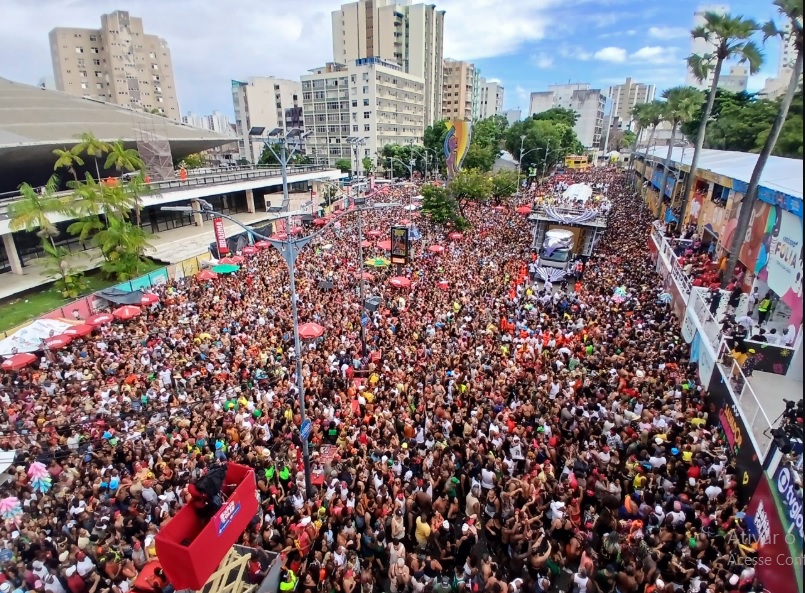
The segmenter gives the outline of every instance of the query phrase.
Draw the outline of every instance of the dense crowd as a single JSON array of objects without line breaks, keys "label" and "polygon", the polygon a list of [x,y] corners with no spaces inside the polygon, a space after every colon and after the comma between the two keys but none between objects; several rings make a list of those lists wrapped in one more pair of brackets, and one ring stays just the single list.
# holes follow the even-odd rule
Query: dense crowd
[{"label": "dense crowd", "polygon": [[[526,272],[532,260],[530,222],[509,206],[464,205],[471,228],[460,238],[403,209],[364,212],[363,231],[382,231],[408,217],[421,233],[409,265],[368,269],[367,293],[383,302],[366,320],[367,353],[361,351],[357,214],[348,214],[301,252],[297,267],[300,322],[316,322],[326,329],[321,339],[305,342],[301,362],[316,488],[309,498],[305,494],[287,270],[273,248],[247,259],[239,273],[202,282],[190,277],[159,288],[160,302],[130,322],[109,324],[27,369],[2,375],[2,448],[18,450],[11,480],[0,486],[0,497],[18,496],[23,513],[0,527],[0,593],[128,593],[142,567],[157,555],[153,537],[191,498],[192,485],[218,462],[237,462],[255,468],[262,510],[239,541],[255,549],[247,578],[259,582],[266,568],[264,550],[281,554],[283,587],[307,593],[434,592],[543,593],[553,591],[648,593],[762,591],[744,560],[755,552],[741,543],[747,527],[738,499],[734,467],[708,413],[708,403],[671,308],[657,299],[662,289],[645,248],[652,218],[615,168],[568,174],[562,181],[598,184],[612,203],[607,233],[576,282],[547,291]],[[54,486],[45,494],[33,488],[26,470],[34,460],[46,465]],[[549,178],[525,193],[529,202],[560,193],[563,187]],[[407,202],[411,189],[397,188],[380,199]],[[149,583],[157,593],[173,588],[159,573]],[[411,288],[396,289],[387,282],[391,276],[408,276]],[[444,253],[430,253],[427,246],[445,245]]]}]

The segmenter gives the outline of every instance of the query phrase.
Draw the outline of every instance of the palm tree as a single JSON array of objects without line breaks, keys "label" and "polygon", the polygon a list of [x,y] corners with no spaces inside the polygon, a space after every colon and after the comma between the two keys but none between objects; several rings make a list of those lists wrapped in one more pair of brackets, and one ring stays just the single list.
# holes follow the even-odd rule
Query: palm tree
[{"label": "palm tree", "polygon": [[105,163],[105,168],[110,168],[114,167],[119,172],[127,171],[131,172],[144,169],[144,163],[136,150],[132,149],[126,149],[123,144],[123,140],[117,140],[110,146],[108,156]]},{"label": "palm tree", "polygon": [[73,174],[75,180],[78,181],[78,175],[75,166],[83,166],[84,162],[82,158],[71,150],[64,148],[66,149],[56,149],[52,151],[58,158],[54,166],[54,171],[65,167],[69,172]]},{"label": "palm tree", "polygon": [[[634,169],[634,156],[637,151],[637,147],[640,138],[644,131],[652,126],[653,118],[653,103],[643,103],[634,106],[631,113],[633,120],[636,124],[636,134],[631,149],[630,169]],[[653,135],[656,124],[651,132],[651,140],[653,140]]]},{"label": "palm tree", "polygon": [[31,231],[38,230],[37,234],[42,238],[43,242],[48,239],[51,244],[55,245],[53,238],[59,234],[58,229],[51,219],[52,215],[63,214],[69,210],[65,199],[55,196],[57,181],[56,176],[52,176],[40,191],[35,190],[29,183],[24,183],[18,188],[22,198],[9,205],[10,229],[14,232],[22,230]]},{"label": "palm tree", "polygon": [[751,38],[760,28],[755,20],[707,11],[704,15],[705,23],[691,30],[691,36],[694,40],[701,39],[709,43],[714,50],[703,55],[693,54],[687,58],[688,65],[699,81],[705,81],[711,73],[712,80],[706,105],[697,134],[693,158],[683,191],[681,215],[683,220],[691,190],[696,176],[698,164],[706,133],[707,124],[712,112],[722,68],[725,61],[735,61],[748,64],[750,75],[758,72],[763,62],[763,57],[758,46]]},{"label": "palm tree", "polygon": [[[653,144],[657,128],[665,119],[665,104],[663,101],[655,100],[648,104],[648,106],[645,110],[646,123],[650,130],[649,138],[644,151],[644,164],[648,154],[649,149]],[[648,178],[650,183],[656,169],[656,161],[652,167],[651,174]],[[644,178],[645,176],[645,167],[644,169]],[[642,191],[641,189],[641,195],[644,195]]]},{"label": "palm tree", "polygon": [[95,163],[97,178],[99,182],[101,178],[97,159],[110,151],[110,145],[98,139],[90,132],[84,132],[78,136],[79,143],[74,146],[71,152],[75,155],[85,154],[93,158]]},{"label": "palm tree", "polygon": [[791,29],[788,36],[771,21],[763,25],[764,39],[779,37],[783,43],[793,40],[796,55],[790,80],[774,123],[761,151],[751,176],[747,191],[743,199],[737,224],[731,243],[727,266],[728,273],[722,280],[725,286],[730,282],[733,271],[737,265],[741,246],[744,240],[752,215],[761,176],[769,157],[773,151],[787,117],[794,96],[800,85],[800,77],[803,70],[803,0],[775,0],[774,4],[780,13],[790,24]]},{"label": "palm tree", "polygon": [[111,218],[108,227],[95,234],[93,238],[94,244],[102,250],[105,260],[101,265],[102,272],[110,276],[115,276],[118,280],[125,281],[137,276],[148,260],[145,256],[146,249],[153,247],[149,244],[147,234],[140,228],[123,219]]},{"label": "palm tree", "polygon": [[702,93],[693,87],[681,86],[668,89],[661,94],[666,101],[665,106],[665,121],[671,124],[671,135],[665,160],[663,173],[659,190],[659,202],[657,212],[657,218],[661,218],[663,201],[665,194],[665,190],[671,165],[671,158],[677,130],[681,125],[690,121],[694,118],[704,98]]}]

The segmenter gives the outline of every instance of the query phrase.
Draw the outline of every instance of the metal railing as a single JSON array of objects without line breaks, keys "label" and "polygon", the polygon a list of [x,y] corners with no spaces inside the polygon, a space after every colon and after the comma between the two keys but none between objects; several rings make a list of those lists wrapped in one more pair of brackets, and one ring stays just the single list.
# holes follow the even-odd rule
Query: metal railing
[{"label": "metal railing", "polygon": [[741,416],[751,432],[760,459],[764,460],[768,454],[772,441],[770,434],[772,424],[765,412],[758,397],[740,366],[729,354],[730,350],[726,342],[722,340],[719,347],[716,362],[724,376],[725,382],[735,403],[739,407]]},{"label": "metal railing", "polygon": [[[589,212],[588,209],[558,205],[544,204],[537,204],[532,207],[532,212],[528,215],[530,217],[555,220],[546,210],[546,206],[550,207],[554,211],[560,214],[573,217],[580,216]],[[600,211],[599,215],[595,218],[583,222],[584,225],[597,226],[606,226],[607,222],[607,213]]]},{"label": "metal railing", "polygon": [[693,285],[692,280],[689,275],[685,273],[679,262],[679,258],[674,251],[672,246],[664,235],[659,227],[655,224],[652,234],[659,251],[660,257],[668,261],[670,274],[671,274],[686,301],[690,298]]},{"label": "metal railing", "polygon": [[[189,174],[185,181],[179,178],[168,180],[149,182],[148,187],[155,193],[168,190],[211,185],[256,179],[261,179],[273,176],[281,176],[281,166],[272,166],[258,165],[237,167],[223,169],[219,172],[197,175]],[[332,167],[321,165],[299,165],[287,167],[287,175],[301,174],[332,169]],[[0,193],[0,204],[6,204],[21,197],[19,191]],[[68,190],[54,194],[58,196],[68,196],[73,192]]]}]

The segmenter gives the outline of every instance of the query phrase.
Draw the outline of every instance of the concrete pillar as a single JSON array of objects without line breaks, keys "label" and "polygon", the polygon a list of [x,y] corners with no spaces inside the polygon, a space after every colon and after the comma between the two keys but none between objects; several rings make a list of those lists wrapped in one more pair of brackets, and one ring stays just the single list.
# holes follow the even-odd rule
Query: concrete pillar
[{"label": "concrete pillar", "polygon": [[245,189],[246,197],[246,201],[247,211],[250,213],[254,213],[255,211],[254,194],[252,189]]},{"label": "concrete pillar", "polygon": [[11,233],[3,235],[3,243],[9,262],[12,274],[20,275],[24,274],[20,258],[13,238],[13,234]]},{"label": "concrete pillar", "polygon": [[[198,213],[194,213],[193,216],[194,224],[199,227],[203,226],[204,218],[202,214]],[[196,200],[192,200],[191,205],[194,210],[201,210],[200,203]]]}]

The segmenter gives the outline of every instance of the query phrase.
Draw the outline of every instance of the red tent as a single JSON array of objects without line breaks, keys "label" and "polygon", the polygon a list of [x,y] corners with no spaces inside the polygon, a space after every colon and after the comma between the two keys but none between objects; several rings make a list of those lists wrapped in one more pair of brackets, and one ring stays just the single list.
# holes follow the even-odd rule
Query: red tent
[{"label": "red tent", "polygon": [[216,273],[210,270],[204,270],[197,273],[195,277],[201,281],[209,281],[214,279],[218,276]]},{"label": "red tent", "polygon": [[149,306],[155,304],[159,302],[159,297],[152,293],[145,293],[141,298],[141,306]]},{"label": "red tent", "polygon": [[37,361],[37,357],[35,355],[28,353],[19,353],[7,358],[3,362],[1,366],[3,370],[10,371],[17,371]]},{"label": "red tent", "polygon": [[451,232],[448,236],[449,239],[454,240],[459,240],[463,238],[463,234],[459,232]]},{"label": "red tent", "polygon": [[391,285],[397,288],[409,288],[411,284],[410,278],[402,277],[394,277],[389,280]]},{"label": "red tent", "polygon": [[210,520],[206,521],[200,517],[192,504],[187,504],[167,523],[160,530],[155,538],[157,555],[165,573],[174,588],[201,590],[210,577],[215,572],[230,549],[237,542],[248,525],[255,518],[258,508],[254,471],[248,467],[233,463],[228,463],[222,493],[225,502]]},{"label": "red tent", "polygon": [[361,247],[364,248],[368,248],[373,246],[373,244],[369,241],[365,240],[361,242]]},{"label": "red tent", "polygon": [[105,324],[110,323],[114,320],[114,316],[108,313],[101,313],[90,316],[86,319],[85,323],[92,326],[97,326]]},{"label": "red tent", "polygon": [[318,324],[314,323],[304,323],[299,326],[299,334],[300,338],[305,339],[315,339],[321,337],[324,333],[324,327]]},{"label": "red tent", "polygon": [[259,249],[265,249],[271,247],[271,243],[265,240],[259,240],[254,243],[254,247],[256,247]]},{"label": "red tent", "polygon": [[55,335],[45,339],[44,341],[47,347],[52,350],[57,350],[66,347],[73,340],[73,336],[66,334],[62,334],[60,335]]},{"label": "red tent", "polygon": [[131,305],[124,305],[113,311],[115,318],[119,320],[129,320],[140,315],[142,311],[140,307],[135,306]]},{"label": "red tent", "polygon": [[366,272],[363,272],[362,275],[361,274],[363,280],[372,281],[374,281],[375,277],[370,273]]},{"label": "red tent", "polygon": [[318,218],[313,221],[313,225],[320,227],[322,227],[326,225],[328,221],[327,219],[323,218]]},{"label": "red tent", "polygon": [[296,226],[291,229],[291,234],[294,235],[301,235],[303,232],[303,228],[300,226]]},{"label": "red tent", "polygon": [[79,324],[71,326],[62,333],[74,337],[83,337],[91,334],[94,329],[93,325],[85,324]]},{"label": "red tent", "polygon": [[273,236],[270,237],[278,241],[284,241],[288,239],[288,237],[287,233],[282,232],[271,235]]},{"label": "red tent", "polygon": [[242,264],[245,260],[242,256],[235,255],[234,256],[221,258],[218,262],[218,264],[223,265],[238,265]]},{"label": "red tent", "polygon": [[531,207],[526,205],[523,205],[516,208],[516,212],[519,214],[526,215],[530,214],[532,212],[532,208]]},{"label": "red tent", "polygon": [[442,253],[445,251],[445,247],[441,245],[435,244],[428,247],[428,251],[429,251],[433,253]]},{"label": "red tent", "polygon": [[366,233],[366,236],[370,237],[375,238],[382,236],[383,234],[381,231],[377,230],[371,230]]},{"label": "red tent", "polygon": [[391,241],[389,240],[383,240],[385,241],[380,241],[376,244],[379,249],[386,251],[391,251]]},{"label": "red tent", "polygon": [[258,253],[259,252],[259,248],[254,246],[248,245],[250,246],[245,246],[241,251],[242,256],[243,255],[254,255]]}]

